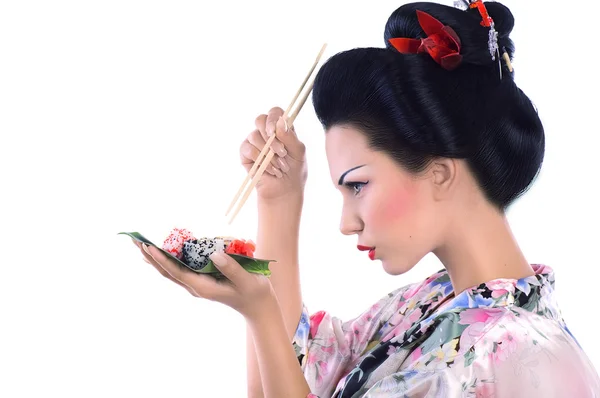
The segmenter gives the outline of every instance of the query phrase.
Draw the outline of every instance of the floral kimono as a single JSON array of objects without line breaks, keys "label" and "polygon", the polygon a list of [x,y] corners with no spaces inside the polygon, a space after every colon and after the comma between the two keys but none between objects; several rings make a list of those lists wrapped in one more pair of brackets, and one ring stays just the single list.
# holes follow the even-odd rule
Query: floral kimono
[{"label": "floral kimono", "polygon": [[600,397],[600,380],[592,364],[566,326],[554,297],[554,272],[549,266],[533,265],[536,275],[518,280],[498,279],[467,289],[455,297],[448,273],[442,270],[423,281],[393,291],[355,319],[343,322],[323,311],[311,315],[304,309],[293,342],[301,366],[312,392],[309,396],[321,398],[380,397]]}]

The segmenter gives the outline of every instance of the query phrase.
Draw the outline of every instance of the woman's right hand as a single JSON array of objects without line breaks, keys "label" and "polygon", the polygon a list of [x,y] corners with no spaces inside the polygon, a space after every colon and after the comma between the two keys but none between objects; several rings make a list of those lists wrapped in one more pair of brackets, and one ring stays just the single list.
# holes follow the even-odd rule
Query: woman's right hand
[{"label": "woman's right hand", "polygon": [[[255,121],[256,129],[244,140],[240,147],[241,162],[245,169],[249,172],[271,135],[275,133],[276,137],[271,146],[275,155],[256,186],[257,193],[259,200],[270,201],[290,197],[303,195],[307,177],[307,169],[305,151],[305,146],[298,138],[293,126],[289,126],[286,132],[286,123],[283,118],[284,111],[278,107],[270,109],[269,114],[260,114]],[[266,155],[261,161],[265,160]]]}]

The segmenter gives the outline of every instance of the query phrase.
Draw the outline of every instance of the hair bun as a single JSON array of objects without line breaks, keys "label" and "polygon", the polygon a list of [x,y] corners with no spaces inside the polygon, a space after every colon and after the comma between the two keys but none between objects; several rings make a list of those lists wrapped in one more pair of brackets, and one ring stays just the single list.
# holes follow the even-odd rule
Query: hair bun
[{"label": "hair bun", "polygon": [[[481,25],[482,17],[477,8],[470,8],[465,11],[455,7],[429,2],[417,2],[404,5],[395,10],[387,21],[384,34],[386,48],[396,51],[388,40],[395,38],[410,38],[419,39],[427,37],[419,23],[416,10],[424,11],[453,29],[461,40],[461,54],[463,58],[463,63],[477,65],[494,65],[498,60],[493,60],[488,47],[490,29]],[[489,15],[494,21],[495,29],[498,33],[498,44],[501,54],[505,50],[511,59],[514,51],[514,46],[509,37],[514,27],[514,18],[510,10],[502,4],[497,2],[486,2],[485,5]]]}]

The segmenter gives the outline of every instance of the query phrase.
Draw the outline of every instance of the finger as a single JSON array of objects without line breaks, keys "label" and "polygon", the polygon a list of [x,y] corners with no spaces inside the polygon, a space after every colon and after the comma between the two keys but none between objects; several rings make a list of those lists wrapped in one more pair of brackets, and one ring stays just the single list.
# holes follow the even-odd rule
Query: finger
[{"label": "finger", "polygon": [[[141,250],[143,250],[142,245],[142,243],[132,238],[133,239],[131,239],[134,244],[135,245]],[[147,262],[147,263],[152,265],[152,263],[148,260],[146,256],[145,257],[143,252],[143,261]]]},{"label": "finger", "polygon": [[[258,156],[260,152],[255,146],[246,140],[242,145],[240,149],[240,153],[241,161],[246,170],[249,171],[253,167]],[[266,168],[266,172],[274,176],[281,178],[282,176],[282,172],[271,164]],[[272,162],[278,157],[276,156],[272,159]]]},{"label": "finger", "polygon": [[235,293],[229,284],[219,283],[212,277],[207,275],[198,274],[190,270],[184,269],[170,259],[157,249],[153,247],[148,247],[151,256],[172,278],[187,286],[194,291],[196,296],[215,301],[222,301],[223,297],[230,296]]},{"label": "finger", "polygon": [[[184,283],[180,280],[176,278],[159,262],[153,257],[149,250],[149,246],[143,245],[145,257],[149,260],[148,262],[162,275],[166,278],[170,280],[184,288],[191,294],[199,298],[199,296],[192,287]],[[164,255],[166,262],[173,262],[165,256]],[[154,252],[159,252],[158,250],[154,249]]]},{"label": "finger", "polygon": [[266,124],[267,116],[269,116],[265,114],[261,114],[255,119],[255,123],[256,129],[258,129],[263,136],[266,137],[267,133],[266,132]]},{"label": "finger", "polygon": [[173,278],[151,255],[149,252],[148,246],[142,244],[142,251],[144,258],[144,260],[154,267],[162,276],[185,288],[192,293],[189,288],[189,287],[185,285],[178,280]]},{"label": "finger", "polygon": [[[266,144],[275,129],[275,124],[277,120],[276,115],[280,112],[282,116],[283,112],[280,108],[273,108],[269,113],[269,115],[260,115],[256,120],[257,127]],[[285,148],[284,144],[280,142],[278,138],[276,138],[272,141],[271,147],[276,154],[282,157],[287,156],[287,151]],[[259,148],[263,149],[264,145]]]},{"label": "finger", "polygon": [[209,257],[213,263],[226,278],[236,287],[243,288],[248,279],[249,275],[247,271],[236,261],[230,256],[225,253],[219,252],[214,252]]},{"label": "finger", "polygon": [[149,246],[139,244],[142,246],[142,252],[145,261],[151,265],[164,277],[170,280],[184,288],[191,294],[198,297],[197,293],[190,287],[183,283],[179,280],[175,278],[155,260],[148,250]]},{"label": "finger", "polygon": [[[248,136],[247,141],[252,145],[258,150],[257,156],[255,156],[253,160],[256,161],[256,158],[261,151],[262,151],[266,144],[266,142],[264,138],[258,129],[255,130]],[[272,158],[271,163],[275,168],[279,168],[280,166],[277,161],[279,155]]]},{"label": "finger", "polygon": [[266,123],[266,130],[267,138],[273,135],[276,131],[276,124],[280,117],[282,117],[284,113],[283,109],[279,107],[273,107],[269,112],[267,116]]},{"label": "finger", "polygon": [[289,124],[285,118],[282,117],[277,120],[276,125],[276,135],[278,140],[283,144],[287,151],[288,156],[295,160],[299,161],[303,161],[306,152],[306,148],[304,144],[298,138],[294,126]]},{"label": "finger", "polygon": [[[255,162],[266,143],[264,139],[261,135],[258,130],[256,130],[248,136],[247,141],[250,145],[244,147],[241,149],[247,153],[243,154],[248,158],[252,158],[252,165]],[[271,174],[281,177],[281,171],[287,172],[289,168],[286,162],[278,155],[275,155],[271,160],[271,164],[266,170],[270,170]]]}]

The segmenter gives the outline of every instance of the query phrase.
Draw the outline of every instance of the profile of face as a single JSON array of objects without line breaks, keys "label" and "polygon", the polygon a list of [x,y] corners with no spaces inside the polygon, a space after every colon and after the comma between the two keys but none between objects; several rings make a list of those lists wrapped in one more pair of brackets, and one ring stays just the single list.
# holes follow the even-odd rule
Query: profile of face
[{"label": "profile of face", "polygon": [[392,275],[403,274],[411,269],[440,243],[448,223],[449,195],[454,173],[451,169],[454,162],[442,163],[429,168],[419,175],[408,173],[386,153],[369,148],[367,138],[359,131],[349,126],[332,126],[326,133],[326,152],[332,181],[343,197],[340,230],[345,235],[357,235],[357,245],[362,246],[365,251],[374,248],[368,255],[373,259],[380,260],[385,271]]}]

